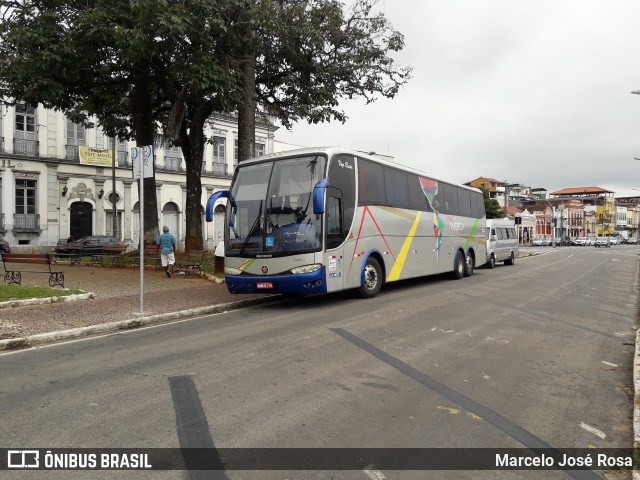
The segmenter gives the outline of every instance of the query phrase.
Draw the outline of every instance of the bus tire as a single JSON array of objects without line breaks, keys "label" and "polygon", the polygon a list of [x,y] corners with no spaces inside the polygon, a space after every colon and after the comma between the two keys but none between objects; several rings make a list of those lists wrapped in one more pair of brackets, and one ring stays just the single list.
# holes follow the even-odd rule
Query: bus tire
[{"label": "bus tire", "polygon": [[515,256],[513,252],[513,250],[510,255],[510,258],[504,261],[504,264],[507,265],[514,265],[515,263]]},{"label": "bus tire", "polygon": [[382,285],[382,271],[379,263],[374,257],[369,257],[366,261],[364,268],[362,286],[358,289],[359,293],[362,298],[374,298],[379,292]]},{"label": "bus tire", "polygon": [[465,262],[464,275],[465,277],[469,277],[473,275],[475,266],[475,261],[474,256],[470,251],[465,257]]},{"label": "bus tire", "polygon": [[496,262],[495,257],[496,256],[492,253],[488,262],[487,265],[488,268],[491,269],[495,268]]},{"label": "bus tire", "polygon": [[465,262],[464,255],[461,251],[457,251],[455,261],[454,263],[453,278],[458,280],[463,278],[465,269]]}]

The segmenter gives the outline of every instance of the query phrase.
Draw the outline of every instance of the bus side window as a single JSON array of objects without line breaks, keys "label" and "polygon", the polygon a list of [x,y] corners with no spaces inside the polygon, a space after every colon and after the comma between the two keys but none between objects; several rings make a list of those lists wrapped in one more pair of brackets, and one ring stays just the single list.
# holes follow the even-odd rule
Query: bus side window
[{"label": "bus side window", "polygon": [[327,239],[326,248],[329,249],[336,248],[342,244],[345,238],[344,231],[343,232],[342,202],[340,197],[332,195],[328,195],[327,198],[326,219]]}]

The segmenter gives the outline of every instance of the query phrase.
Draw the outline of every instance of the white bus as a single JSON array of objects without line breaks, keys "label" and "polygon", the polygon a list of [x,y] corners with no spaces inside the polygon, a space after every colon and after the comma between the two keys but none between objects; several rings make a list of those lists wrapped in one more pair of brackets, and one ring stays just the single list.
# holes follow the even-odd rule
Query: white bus
[{"label": "white bus", "polygon": [[485,212],[483,195],[479,190],[438,180],[416,170],[358,152],[335,147],[297,150],[263,156],[240,163],[236,169],[230,191],[215,192],[207,202],[206,221],[212,221],[214,208],[223,198],[227,198],[225,240],[225,281],[230,293],[280,293],[293,296],[357,289],[364,298],[375,297],[384,283],[422,276],[449,272],[457,279],[472,275],[475,267],[486,262]]}]

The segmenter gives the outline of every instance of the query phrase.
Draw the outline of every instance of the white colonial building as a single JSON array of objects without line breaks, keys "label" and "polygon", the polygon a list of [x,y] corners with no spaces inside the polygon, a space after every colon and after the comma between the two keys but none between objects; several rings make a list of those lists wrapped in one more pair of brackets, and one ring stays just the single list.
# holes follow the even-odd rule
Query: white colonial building
[{"label": "white colonial building", "polygon": [[[20,104],[15,106],[0,105],[0,234],[12,245],[52,246],[72,235],[76,238],[87,235],[112,234],[114,201],[117,209],[117,235],[122,242],[137,245],[139,236],[139,217],[138,186],[132,175],[131,148],[136,146],[134,142],[116,141],[116,167],[81,163],[81,158],[88,148],[111,149],[112,141],[98,128],[86,129],[67,120],[62,112]],[[216,220],[211,224],[204,223],[204,210],[208,197],[215,191],[228,188],[238,159],[238,140],[237,117],[231,115],[215,114],[210,120],[207,134],[214,140],[206,146],[201,177],[203,192],[200,200],[203,217],[203,233],[206,247],[211,248],[223,237],[223,205],[216,207]],[[161,225],[167,225],[183,245],[185,229],[186,191],[185,164],[179,149],[158,138],[154,150],[157,204]],[[275,128],[263,118],[257,118],[256,135],[256,155],[272,153]],[[112,186],[112,176],[115,171],[115,192]],[[111,151],[103,152],[102,157],[111,156]]]}]

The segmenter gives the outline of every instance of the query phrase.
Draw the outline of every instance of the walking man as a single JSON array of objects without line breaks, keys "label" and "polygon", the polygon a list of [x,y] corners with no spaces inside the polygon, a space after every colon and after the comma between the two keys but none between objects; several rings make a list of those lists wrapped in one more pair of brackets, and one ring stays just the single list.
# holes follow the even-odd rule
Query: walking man
[{"label": "walking man", "polygon": [[163,232],[156,242],[160,250],[162,266],[165,268],[165,273],[167,278],[171,278],[171,276],[175,262],[176,239],[169,231],[169,227],[165,226],[163,228]]}]

